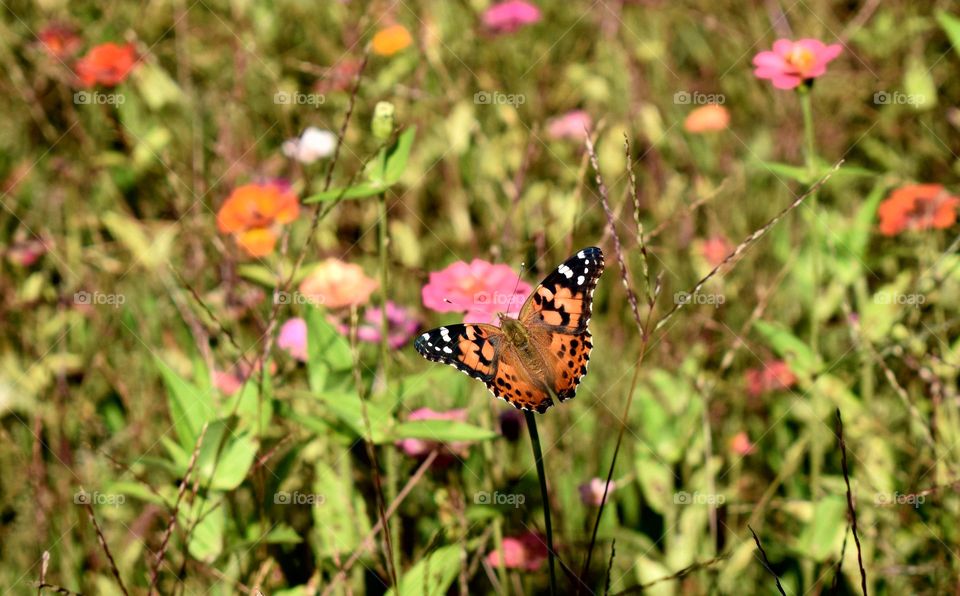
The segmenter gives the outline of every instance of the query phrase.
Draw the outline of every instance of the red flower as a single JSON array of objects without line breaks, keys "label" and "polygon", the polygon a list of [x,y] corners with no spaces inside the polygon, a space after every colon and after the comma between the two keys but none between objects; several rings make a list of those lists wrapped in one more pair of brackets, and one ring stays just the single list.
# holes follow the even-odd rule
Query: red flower
[{"label": "red flower", "polygon": [[56,58],[61,59],[74,54],[79,48],[82,42],[80,38],[72,27],[58,23],[51,23],[42,29],[37,36],[39,42],[47,53]]},{"label": "red flower", "polygon": [[119,45],[112,43],[105,43],[94,47],[82,58],[75,64],[75,71],[80,84],[85,87],[92,87],[99,84],[110,87],[116,86],[125,80],[136,64],[136,52],[132,44]]},{"label": "red flower", "polygon": [[894,236],[906,230],[919,231],[933,228],[942,229],[952,226],[956,221],[956,211],[960,198],[950,195],[941,184],[917,184],[903,186],[896,190],[879,205],[878,213],[880,220],[880,232],[887,236]]},{"label": "red flower", "polygon": [[766,362],[762,368],[752,369],[746,371],[747,390],[749,395],[756,397],[767,392],[789,388],[796,383],[796,378],[785,361],[780,360]]}]

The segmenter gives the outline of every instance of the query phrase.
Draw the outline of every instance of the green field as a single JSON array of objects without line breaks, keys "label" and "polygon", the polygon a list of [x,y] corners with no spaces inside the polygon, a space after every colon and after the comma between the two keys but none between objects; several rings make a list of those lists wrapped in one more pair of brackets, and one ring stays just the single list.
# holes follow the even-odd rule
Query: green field
[{"label": "green field", "polygon": [[[960,585],[960,226],[960,7],[952,2],[579,0],[574,2],[222,0],[2,0],[0,15],[0,590],[12,594],[911,594],[956,594]],[[545,411],[524,413],[493,397],[481,381],[507,400]]]}]

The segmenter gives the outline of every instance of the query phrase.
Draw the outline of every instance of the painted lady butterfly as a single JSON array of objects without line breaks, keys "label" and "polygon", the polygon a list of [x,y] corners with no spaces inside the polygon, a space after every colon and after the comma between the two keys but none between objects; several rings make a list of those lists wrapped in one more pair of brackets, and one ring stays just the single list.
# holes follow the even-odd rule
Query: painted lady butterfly
[{"label": "painted lady butterfly", "polygon": [[520,409],[543,413],[554,403],[553,398],[563,401],[574,397],[578,384],[586,373],[592,344],[588,327],[594,290],[604,267],[603,254],[599,248],[591,247],[582,250],[568,259],[543,280],[522,306],[517,320],[499,312],[500,327],[487,324],[459,324],[440,327],[422,334],[415,342],[415,348],[426,359],[451,365],[470,376],[483,381],[493,394]]}]

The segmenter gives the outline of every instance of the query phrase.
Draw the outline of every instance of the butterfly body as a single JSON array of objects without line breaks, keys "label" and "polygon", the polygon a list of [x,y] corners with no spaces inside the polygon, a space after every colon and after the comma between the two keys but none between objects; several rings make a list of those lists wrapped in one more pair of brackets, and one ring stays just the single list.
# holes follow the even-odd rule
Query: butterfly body
[{"label": "butterfly body", "polygon": [[573,398],[578,384],[586,373],[592,341],[588,328],[594,290],[604,266],[602,250],[592,247],[583,249],[568,259],[543,280],[526,301],[516,319],[504,313],[499,313],[500,327],[487,324],[448,325],[424,333],[415,342],[416,350],[427,359],[451,365],[465,373],[484,382],[493,394],[518,408],[542,413],[555,402]]}]

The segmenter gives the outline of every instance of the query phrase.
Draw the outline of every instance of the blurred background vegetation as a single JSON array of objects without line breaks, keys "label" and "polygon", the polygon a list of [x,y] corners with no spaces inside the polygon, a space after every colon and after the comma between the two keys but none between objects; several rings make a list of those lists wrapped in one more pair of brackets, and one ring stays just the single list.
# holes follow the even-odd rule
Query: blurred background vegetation
[{"label": "blurred background vegetation", "polygon": [[[960,16],[952,2],[615,1],[539,3],[540,20],[509,32],[483,24],[488,1],[153,0],[141,3],[5,0],[0,21],[0,321],[0,586],[26,594],[41,580],[82,593],[147,593],[155,575],[160,593],[383,593],[400,577],[403,593],[538,593],[547,590],[546,565],[500,565],[490,555],[506,538],[543,532],[541,497],[526,435],[478,383],[421,360],[409,344],[385,352],[341,334],[322,307],[271,300],[273,291],[329,256],[357,265],[380,284],[371,304],[386,297],[414,313],[422,329],[461,319],[425,310],[420,294],[430,272],[473,257],[511,265],[532,284],[577,249],[596,244],[607,253],[607,270],[595,295],[593,363],[576,398],[539,418],[559,557],[579,575],[598,508],[578,487],[607,475],[621,423],[627,425],[583,592],[641,590],[657,593],[771,593],[777,588],[747,527],[754,528],[787,594],[861,591],[834,419],[841,410],[866,583],[873,592],[945,593],[958,590],[960,500],[956,497],[960,299],[956,228],[880,235],[876,208],[894,189],[915,182],[957,187]],[[627,173],[632,167],[651,274],[663,284],[651,320],[655,321],[745,237],[760,228],[842,158],[831,180],[703,288],[721,304],[688,304],[643,342],[632,316],[596,182],[579,134],[551,134],[550,123],[576,109],[587,113],[626,261],[646,317],[642,264]],[[304,203],[274,252],[253,259],[217,229],[217,212],[237,186],[283,178]],[[843,51],[811,88],[817,163],[806,162],[800,95],[755,78],[751,58],[781,37],[841,43]],[[398,141],[371,133],[374,106],[390,101],[398,130],[411,131],[408,160],[394,160],[397,176],[370,198],[336,200],[339,191],[371,179],[380,151]],[[76,62],[96,44],[132,44],[137,63],[118,85],[86,87],[76,81]],[[347,122],[339,155],[307,164],[285,155],[280,147],[310,126],[338,133]],[[694,103],[683,96],[721,98],[730,125],[705,135],[684,128]],[[306,365],[273,344],[279,325],[292,316],[306,319],[310,343]],[[401,24],[413,42],[397,52],[370,51],[374,33]],[[266,355],[267,363],[230,395],[215,378]],[[394,445],[404,439],[437,439],[450,444],[427,463]],[[411,411],[466,409],[462,424],[408,424]],[[393,502],[388,545],[365,539]],[[39,39],[55,25],[71,46],[58,53]],[[513,496],[489,506],[478,494]],[[278,494],[314,497],[289,504]],[[115,98],[86,101],[80,91]],[[558,571],[562,593],[574,585]]]}]

